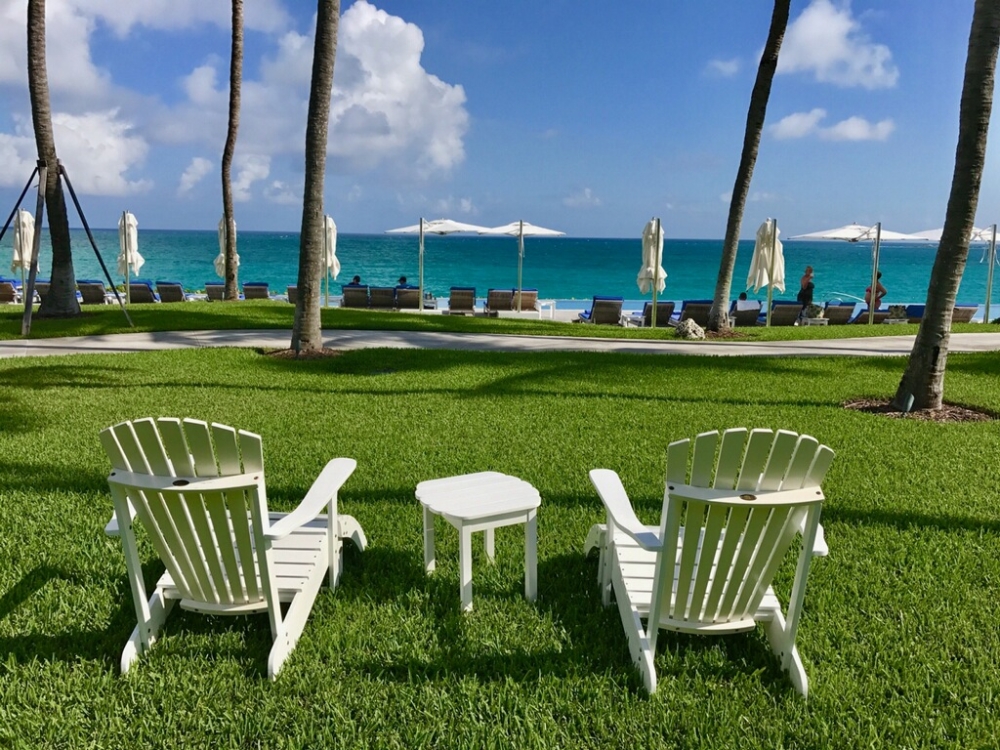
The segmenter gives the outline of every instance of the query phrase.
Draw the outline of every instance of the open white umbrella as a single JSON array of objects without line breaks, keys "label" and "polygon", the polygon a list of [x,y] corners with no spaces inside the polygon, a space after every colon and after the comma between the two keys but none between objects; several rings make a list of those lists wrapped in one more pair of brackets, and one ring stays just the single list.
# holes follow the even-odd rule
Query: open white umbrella
[{"label": "open white umbrella", "polygon": [[502,226],[479,230],[479,234],[492,235],[506,235],[518,237],[518,312],[521,312],[522,285],[524,250],[524,236],[563,236],[565,232],[540,227],[522,220],[518,220]]},{"label": "open white umbrella", "polygon": [[463,223],[448,219],[426,220],[421,218],[419,224],[389,230],[385,233],[402,234],[419,234],[419,258],[418,262],[419,274],[419,310],[424,310],[424,288],[423,283],[424,271],[424,234],[429,233],[444,235],[455,233],[472,233],[485,231],[485,227]]},{"label": "open white umbrella", "polygon": [[22,285],[23,287],[25,271],[30,271],[34,234],[34,217],[30,212],[24,209],[19,209],[15,217],[13,244],[13,258],[10,271],[14,273],[20,268]]},{"label": "open white umbrella", "polygon": [[[218,227],[218,234],[220,251],[214,262],[216,274],[221,278],[225,279],[226,253],[226,242],[227,236],[224,215],[220,220]],[[236,236],[236,225],[235,218],[232,222],[232,227],[234,235],[234,241]],[[238,252],[235,256],[235,263],[238,268],[240,262]]]},{"label": "open white umbrella", "polygon": [[122,215],[118,223],[120,251],[117,261],[118,274],[125,279],[126,295],[126,303],[130,302],[130,294],[129,273],[138,276],[139,270],[145,261],[138,250],[137,220],[134,215],[126,211]]},{"label": "open white umbrella", "polygon": [[[934,242],[940,242],[943,230],[943,228],[927,230],[914,233],[910,236],[922,239]],[[989,228],[983,229],[973,227],[970,236],[970,243],[989,242]]]},{"label": "open white umbrella", "polygon": [[785,289],[785,280],[783,246],[779,238],[780,234],[776,219],[767,219],[758,229],[747,281],[747,288],[752,288],[756,293],[762,287],[767,287],[766,325],[770,325],[773,288],[783,293]]},{"label": "open white umbrella", "polygon": [[332,274],[334,281],[339,274],[342,266],[336,256],[337,226],[334,219],[328,215],[324,217],[324,261],[326,268],[326,306],[329,307],[329,278]]},{"label": "open white umbrella", "polygon": [[663,236],[660,218],[653,218],[645,225],[642,235],[642,264],[637,277],[637,284],[641,294],[647,294],[652,288],[652,300],[651,323],[652,327],[656,328],[657,294],[663,292],[665,288],[667,275],[662,266]]}]

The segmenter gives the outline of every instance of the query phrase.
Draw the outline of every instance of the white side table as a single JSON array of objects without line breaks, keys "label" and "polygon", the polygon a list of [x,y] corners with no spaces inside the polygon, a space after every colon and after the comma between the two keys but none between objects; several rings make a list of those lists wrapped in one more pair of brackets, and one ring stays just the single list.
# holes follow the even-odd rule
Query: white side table
[{"label": "white side table", "polygon": [[485,548],[490,561],[494,559],[494,528],[525,523],[525,598],[533,602],[537,595],[537,526],[536,513],[541,501],[538,491],[530,484],[520,479],[497,472],[482,472],[472,474],[425,481],[418,484],[415,493],[423,508],[424,550],[425,571],[430,574],[435,568],[434,533],[433,514],[440,515],[457,529],[459,534],[461,603],[463,612],[472,610],[472,558],[471,543],[472,533],[485,530]]}]

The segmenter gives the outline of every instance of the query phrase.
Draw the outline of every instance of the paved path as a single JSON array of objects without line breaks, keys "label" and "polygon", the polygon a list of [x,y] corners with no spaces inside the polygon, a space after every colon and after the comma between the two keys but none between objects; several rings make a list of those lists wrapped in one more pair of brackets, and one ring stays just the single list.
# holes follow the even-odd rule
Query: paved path
[{"label": "paved path", "polygon": [[[653,341],[549,336],[524,336],[398,331],[350,331],[332,330],[324,333],[324,346],[339,349],[388,348],[460,349],[465,350],[515,352],[542,351],[598,351],[628,353],[721,356],[757,355],[762,356],[901,356],[910,354],[914,336],[898,336],[804,341],[756,342],[709,341],[691,342],[676,340]],[[91,353],[124,353],[170,349],[229,346],[233,347],[288,348],[290,337],[289,330],[225,330],[137,333],[80,337],[0,341],[0,358]],[[950,352],[1000,351],[1000,333],[977,334],[955,334],[951,336]]]}]

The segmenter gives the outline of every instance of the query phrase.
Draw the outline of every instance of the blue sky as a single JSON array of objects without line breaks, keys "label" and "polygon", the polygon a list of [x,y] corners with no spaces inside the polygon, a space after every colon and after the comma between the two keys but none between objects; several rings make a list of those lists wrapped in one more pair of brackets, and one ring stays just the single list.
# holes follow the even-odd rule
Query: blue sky
[{"label": "blue sky", "polygon": [[[770,25],[771,1],[735,0],[683,4],[641,0],[611,6],[587,0],[511,0],[500,4],[457,0],[343,0],[326,183],[326,208],[343,232],[376,232],[440,215],[491,227],[520,218],[576,236],[637,236],[648,217],[660,215],[669,238],[720,238],[723,234],[757,62]],[[765,217],[776,216],[785,236],[857,222],[910,232],[942,226],[951,179],[972,0],[794,0],[742,230],[746,238]],[[57,147],[93,226],[114,226],[123,208],[134,211],[142,228],[213,229],[221,215],[220,160],[226,133],[230,5],[224,0],[48,0],[48,58]],[[297,230],[300,223],[304,136],[315,4],[288,0],[247,1],[242,120],[234,171],[237,225],[243,230]],[[12,206],[35,161],[25,70],[25,0],[0,0],[0,205]],[[1000,222],[1000,152],[995,142],[987,158],[978,224]]]}]

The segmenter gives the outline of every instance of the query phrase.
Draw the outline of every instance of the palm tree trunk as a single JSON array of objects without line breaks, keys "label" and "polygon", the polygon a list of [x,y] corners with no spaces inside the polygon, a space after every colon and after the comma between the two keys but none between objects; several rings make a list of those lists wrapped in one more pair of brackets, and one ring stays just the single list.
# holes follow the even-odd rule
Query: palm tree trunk
[{"label": "palm tree trunk", "polygon": [[298,293],[291,344],[295,352],[322,349],[322,337],[320,313],[321,279],[323,273],[324,179],[330,108],[340,10],[340,0],[318,0],[318,10],[305,145],[305,169],[298,280]]},{"label": "palm tree trunk", "polygon": [[941,407],[953,309],[968,255],[969,239],[976,213],[984,163],[994,87],[996,63],[1000,41],[1000,2],[996,0],[976,0],[970,34],[960,110],[959,134],[952,185],[941,239],[929,283],[925,312],[905,371],[894,398],[894,405],[901,409],[937,409]]},{"label": "palm tree trunk", "polygon": [[231,180],[231,169],[239,125],[243,51],[243,0],[232,0],[232,26],[229,113],[227,137],[222,158],[222,183],[225,226],[230,229],[226,232],[224,298],[228,300],[238,300],[236,233],[230,230],[234,225],[234,213]]},{"label": "palm tree trunk", "polygon": [[759,65],[748,111],[742,154],[732,194],[723,249],[711,313],[708,324],[710,330],[719,331],[729,327],[728,311],[732,279],[738,248],[739,235],[746,201],[759,148],[769,96],[790,11],[790,0],[775,0],[768,37]]},{"label": "palm tree trunk", "polygon": [[67,210],[60,177],[52,124],[46,63],[45,0],[29,0],[27,32],[28,82],[34,132],[39,160],[44,161],[48,167],[45,189],[45,197],[51,241],[53,250],[50,290],[41,303],[38,313],[38,317],[68,317],[80,314],[80,306],[76,296],[76,283],[73,263]]}]

